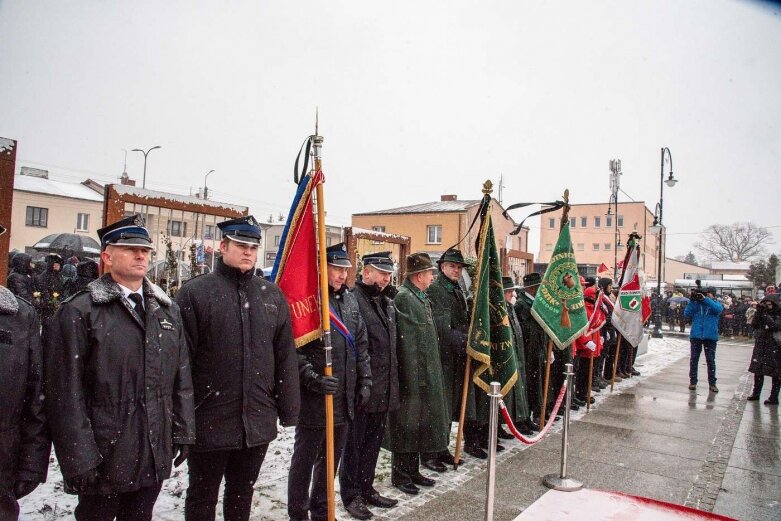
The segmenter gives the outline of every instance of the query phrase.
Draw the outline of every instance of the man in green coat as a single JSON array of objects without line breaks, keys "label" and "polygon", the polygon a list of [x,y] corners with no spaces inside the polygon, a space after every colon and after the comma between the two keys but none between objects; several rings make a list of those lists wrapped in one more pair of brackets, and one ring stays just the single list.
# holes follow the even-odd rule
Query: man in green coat
[{"label": "man in green coat", "polygon": [[397,322],[397,349],[400,407],[389,414],[388,432],[386,438],[386,446],[392,453],[392,484],[404,492],[413,495],[419,492],[418,486],[433,486],[436,481],[419,474],[420,453],[438,453],[447,450],[449,418],[444,396],[438,337],[430,302],[425,292],[433,282],[435,267],[426,253],[416,253],[406,257],[406,278],[394,300]]},{"label": "man in green coat", "polygon": [[[465,368],[467,336],[470,322],[468,304],[459,282],[465,263],[464,257],[459,250],[452,248],[447,250],[437,262],[439,271],[434,281],[428,289],[427,294],[430,299],[439,338],[439,352],[443,373],[443,381],[448,421],[458,421],[459,417],[464,372]],[[445,464],[454,465],[453,455],[445,450],[442,454],[426,454],[423,460],[423,465],[431,470],[443,473],[446,469]],[[479,433],[474,422],[468,422],[465,431],[467,448],[473,446],[479,451]],[[470,396],[470,411],[474,417],[474,397]],[[450,423],[446,429],[449,435]]]},{"label": "man in green coat", "polygon": [[526,365],[527,391],[531,412],[538,415],[541,409],[541,404],[543,397],[543,391],[545,367],[545,360],[548,337],[542,328],[531,315],[531,309],[542,279],[539,273],[529,273],[523,277],[524,291],[517,300],[515,307],[516,316],[521,325],[524,342],[524,350]]},{"label": "man in green coat", "polygon": [[508,315],[513,333],[513,343],[516,355],[518,378],[515,384],[505,397],[504,401],[517,430],[525,435],[531,435],[537,426],[530,421],[530,411],[527,390],[527,382],[525,348],[524,338],[522,328],[516,314],[512,310],[516,300],[516,290],[521,288],[513,282],[511,277],[502,277],[505,301],[509,311]]}]

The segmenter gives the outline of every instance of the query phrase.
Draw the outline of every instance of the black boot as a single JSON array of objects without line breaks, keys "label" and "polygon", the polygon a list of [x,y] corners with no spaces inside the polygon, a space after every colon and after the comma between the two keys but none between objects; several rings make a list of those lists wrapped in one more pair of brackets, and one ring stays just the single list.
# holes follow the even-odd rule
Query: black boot
[{"label": "black boot", "polygon": [[747,401],[757,401],[759,400],[764,380],[764,375],[754,374],[754,384],[753,389],[751,395],[747,397]]}]

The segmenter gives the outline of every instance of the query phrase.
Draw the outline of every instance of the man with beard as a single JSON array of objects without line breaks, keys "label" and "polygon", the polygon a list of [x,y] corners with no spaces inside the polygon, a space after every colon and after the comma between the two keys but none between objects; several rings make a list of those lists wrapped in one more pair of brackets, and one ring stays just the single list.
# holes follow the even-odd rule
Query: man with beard
[{"label": "man with beard", "polygon": [[[18,500],[32,492],[39,484],[45,482],[50,449],[43,412],[42,377],[42,354],[36,313],[31,304],[13,294],[6,288],[0,285],[0,379],[0,433],[0,519],[14,521],[18,518],[19,511]],[[0,236],[7,230],[0,226]]]},{"label": "man with beard", "polygon": [[178,306],[156,286],[145,278],[152,242],[140,216],[136,214],[98,230],[102,247],[101,260],[109,272],[63,303],[50,324],[45,349],[45,387],[47,419],[67,492],[79,494],[79,501],[74,513],[78,521],[128,520],[149,521],[164,479],[170,476],[173,458],[177,466],[187,458],[189,446],[195,442],[195,424],[189,355]]},{"label": "man with beard", "polygon": [[[437,262],[439,273],[427,291],[437,328],[446,404],[446,413],[450,422],[459,420],[463,380],[465,368],[467,336],[469,325],[469,311],[467,301],[459,283],[465,262],[462,252],[450,247]],[[476,400],[481,402],[486,393],[478,392],[477,388],[472,388],[468,396],[467,415],[464,428],[466,453],[484,460],[487,454],[480,446],[487,446],[487,430],[482,428],[487,422],[487,412],[481,409],[483,422],[477,421]],[[447,468],[445,464],[454,465],[454,456],[447,451],[437,454],[422,454],[424,467],[437,472],[444,472]],[[447,428],[448,437],[450,432],[450,424]]]},{"label": "man with beard", "polygon": [[445,400],[437,333],[430,301],[426,291],[433,282],[435,268],[427,253],[414,253],[406,258],[406,278],[394,300],[397,322],[400,409],[390,413],[385,447],[392,452],[392,484],[407,494],[419,494],[419,486],[433,486],[435,481],[422,475],[419,470],[421,454],[444,453],[448,448],[450,418]]},{"label": "man with beard", "polygon": [[189,521],[214,521],[220,483],[225,480],[223,514],[226,521],[248,520],[250,514],[255,484],[269,444],[277,436],[277,417],[284,426],[295,424],[299,411],[298,368],[287,302],[279,287],[253,275],[261,236],[259,227],[252,215],[218,223],[223,236],[219,246],[222,256],[217,260],[214,273],[193,278],[184,285],[177,295],[191,352],[196,409],[197,441],[189,461],[189,484],[185,505],[185,518]]},{"label": "man with beard", "polygon": [[296,429],[294,448],[288,478],[288,513],[291,520],[308,520],[319,521],[327,519],[328,505],[326,486],[325,394],[333,394],[334,438],[334,472],[338,468],[350,424],[355,417],[355,410],[367,406],[371,395],[372,377],[368,353],[366,324],[361,316],[357,299],[345,286],[347,271],[351,266],[344,243],[327,248],[327,273],[329,288],[329,304],[332,316],[331,322],[336,325],[331,332],[333,376],[324,376],[325,354],[322,341],[318,339],[301,347],[298,351],[301,399],[301,412]]},{"label": "man with beard", "polygon": [[357,281],[353,291],[367,329],[372,381],[371,394],[367,404],[356,409],[355,416],[349,430],[340,472],[340,490],[343,503],[350,514],[357,519],[370,519],[372,515],[366,504],[387,509],[397,504],[397,500],[381,496],[373,487],[374,473],[384,433],[388,412],[397,409],[399,405],[398,384],[398,365],[396,355],[396,321],[393,303],[387,291],[394,269],[394,263],[388,251],[363,255],[362,280]]}]

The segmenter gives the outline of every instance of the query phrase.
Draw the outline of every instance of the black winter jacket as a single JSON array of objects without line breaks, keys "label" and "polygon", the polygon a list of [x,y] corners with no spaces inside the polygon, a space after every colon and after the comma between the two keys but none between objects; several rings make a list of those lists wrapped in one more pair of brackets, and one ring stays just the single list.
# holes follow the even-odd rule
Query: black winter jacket
[{"label": "black winter jacket", "polygon": [[[356,298],[344,285],[340,290],[336,291],[329,287],[329,303],[335,310],[354,338],[355,352],[335,329],[331,328],[332,360],[333,376],[339,380],[338,392],[334,395],[334,425],[343,424],[354,417],[356,392],[363,386],[372,386],[366,326],[361,316]],[[318,375],[323,375],[325,366],[325,353],[322,340],[315,340],[301,347],[298,351],[301,388],[301,412],[298,425],[310,428],[323,428],[325,424],[324,395],[310,390],[311,385]]]},{"label": "black winter jacket", "polygon": [[[755,343],[749,368],[750,372],[759,375],[769,376],[773,378],[781,378],[781,302],[777,295],[771,294],[764,299],[758,307],[753,320]],[[775,306],[770,311],[765,307],[768,300],[774,302]]]},{"label": "black winter jacket", "polygon": [[101,494],[129,492],[161,482],[170,476],[174,444],[188,445],[195,443],[195,426],[189,356],[178,306],[158,287],[147,280],[143,283],[146,320],[142,321],[109,273],[63,303],[50,325],[45,344],[45,375],[46,413],[56,453],[69,491],[69,479],[97,467],[99,479],[86,493]]},{"label": "black winter jacket", "polygon": [[7,288],[15,295],[22,298],[31,303],[35,303],[33,295],[34,289],[34,284],[30,269],[31,258],[29,254],[19,253],[12,258],[12,271],[8,277],[8,284]]},{"label": "black winter jacket", "polygon": [[356,297],[361,315],[366,325],[368,340],[368,349],[370,360],[372,387],[370,401],[362,410],[370,413],[385,412],[399,409],[399,391],[395,309],[392,299],[388,297],[386,291],[381,292],[378,286],[374,285],[370,286],[358,281],[354,288],[353,293]]},{"label": "black winter jacket", "polygon": [[32,305],[14,296],[7,288],[0,286],[0,398],[0,476],[0,488],[9,489],[15,481],[22,480],[34,482],[44,482],[46,478],[50,449],[43,412],[42,386],[42,354],[36,313]]},{"label": "black winter jacket", "polygon": [[251,447],[269,443],[277,436],[277,417],[284,426],[294,425],[298,417],[300,403],[297,361],[290,323],[289,308],[284,296],[277,286],[253,275],[253,269],[242,274],[238,269],[227,266],[220,258],[213,273],[200,276],[187,282],[175,297],[180,306],[191,351],[196,409],[197,437],[196,450],[205,451]]}]

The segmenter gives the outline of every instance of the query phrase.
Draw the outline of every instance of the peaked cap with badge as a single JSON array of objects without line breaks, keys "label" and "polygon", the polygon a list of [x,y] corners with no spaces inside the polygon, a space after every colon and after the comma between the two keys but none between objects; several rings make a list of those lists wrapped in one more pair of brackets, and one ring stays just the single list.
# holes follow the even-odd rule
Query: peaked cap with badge
[{"label": "peaked cap with badge", "polygon": [[152,242],[148,231],[145,227],[145,223],[143,217],[139,214],[135,214],[127,217],[96,231],[101,243],[101,247],[104,251],[108,245],[140,247],[149,249],[153,249]]},{"label": "peaked cap with badge", "polygon": [[347,253],[346,245],[342,242],[327,248],[326,251],[327,264],[338,267],[352,267],[352,264],[349,259]]},{"label": "peaked cap with badge", "polygon": [[394,262],[391,256],[391,251],[384,251],[364,255],[362,258],[362,262],[364,266],[370,266],[380,271],[387,273],[392,273],[395,271],[394,266]]},{"label": "peaked cap with badge", "polygon": [[465,260],[461,251],[455,248],[450,248],[444,252],[444,254],[436,261],[440,266],[444,262],[450,262],[459,264],[466,265]]},{"label": "peaked cap with badge", "polygon": [[241,243],[253,245],[259,245],[261,237],[261,231],[258,222],[252,215],[248,215],[216,224],[222,233],[223,237]]}]

